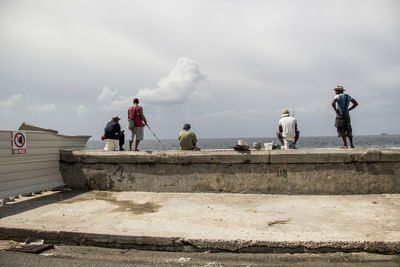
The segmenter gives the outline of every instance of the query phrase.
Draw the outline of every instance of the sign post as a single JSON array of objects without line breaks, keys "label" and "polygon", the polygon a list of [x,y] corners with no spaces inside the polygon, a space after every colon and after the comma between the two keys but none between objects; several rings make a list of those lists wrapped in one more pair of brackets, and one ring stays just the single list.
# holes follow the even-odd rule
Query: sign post
[{"label": "sign post", "polygon": [[24,131],[19,131],[15,132],[12,132],[12,141],[13,143],[12,154],[26,154],[27,146],[27,142],[26,135]]}]

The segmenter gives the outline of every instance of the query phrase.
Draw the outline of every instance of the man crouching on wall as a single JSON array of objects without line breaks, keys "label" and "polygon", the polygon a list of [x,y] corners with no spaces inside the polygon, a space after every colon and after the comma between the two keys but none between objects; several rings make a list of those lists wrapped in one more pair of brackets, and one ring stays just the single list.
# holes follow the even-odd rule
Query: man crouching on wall
[{"label": "man crouching on wall", "polygon": [[197,141],[198,141],[195,133],[191,131],[190,132],[191,125],[187,123],[183,125],[183,130],[179,132],[179,133],[178,137],[181,150],[199,150],[201,149],[196,146]]}]

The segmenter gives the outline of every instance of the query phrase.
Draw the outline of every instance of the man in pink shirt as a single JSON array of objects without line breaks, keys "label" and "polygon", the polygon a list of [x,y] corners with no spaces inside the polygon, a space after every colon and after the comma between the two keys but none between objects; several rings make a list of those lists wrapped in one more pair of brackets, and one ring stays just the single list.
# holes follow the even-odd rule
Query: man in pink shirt
[{"label": "man in pink shirt", "polygon": [[133,105],[129,107],[128,114],[129,127],[131,134],[129,142],[129,149],[131,152],[134,138],[136,135],[135,149],[133,150],[138,151],[138,146],[141,140],[143,140],[144,134],[144,126],[148,124],[146,118],[143,113],[143,109],[139,104],[139,100],[140,99],[136,98],[133,101]]}]

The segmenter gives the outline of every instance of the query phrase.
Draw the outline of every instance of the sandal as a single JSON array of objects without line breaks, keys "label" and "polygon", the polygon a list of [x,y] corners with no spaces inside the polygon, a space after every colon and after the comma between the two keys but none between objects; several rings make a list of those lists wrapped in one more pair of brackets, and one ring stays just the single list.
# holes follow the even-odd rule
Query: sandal
[{"label": "sandal", "polygon": [[349,147],[347,146],[341,146],[338,148],[343,149],[347,149]]}]

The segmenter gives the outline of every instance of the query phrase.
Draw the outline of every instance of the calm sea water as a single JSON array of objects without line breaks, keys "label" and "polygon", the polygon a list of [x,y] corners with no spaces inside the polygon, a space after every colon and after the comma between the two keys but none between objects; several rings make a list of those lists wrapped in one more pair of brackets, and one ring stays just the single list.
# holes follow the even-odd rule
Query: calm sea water
[{"label": "calm sea water", "polygon": [[[263,138],[257,138],[249,137],[247,138],[218,138],[210,139],[212,138],[199,139],[198,146],[202,149],[229,149],[237,143],[239,139],[246,140],[251,148],[253,142],[259,142],[262,144],[273,141],[274,144],[279,144],[277,137]],[[377,148],[400,147],[400,135],[381,135],[377,136],[355,136],[353,140],[355,147],[368,148]],[[326,136],[324,137],[300,137],[297,146],[299,149],[304,148],[334,148],[342,145],[342,139],[334,136]],[[141,150],[163,150],[157,140],[149,140],[142,140],[138,148]],[[179,144],[177,139],[165,139],[160,140],[165,149],[170,150],[179,150]],[[105,145],[104,141],[98,140],[89,140],[85,149],[94,150],[103,149]],[[123,148],[128,149],[128,140],[127,139]]]}]

